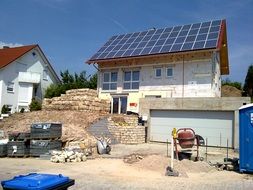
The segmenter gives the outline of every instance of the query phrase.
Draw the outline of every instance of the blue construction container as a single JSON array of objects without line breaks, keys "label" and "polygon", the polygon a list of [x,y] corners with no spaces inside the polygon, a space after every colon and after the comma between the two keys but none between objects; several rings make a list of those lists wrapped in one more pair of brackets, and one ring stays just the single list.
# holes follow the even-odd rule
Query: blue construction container
[{"label": "blue construction container", "polygon": [[240,171],[243,172],[253,172],[253,104],[247,104],[249,105],[242,106],[239,110],[239,118],[240,122],[239,127],[239,153]]},{"label": "blue construction container", "polygon": [[74,185],[74,180],[70,179],[67,177],[60,174],[59,175],[45,174],[31,173],[27,175],[25,175],[15,176],[13,179],[4,181],[1,182],[2,186],[4,190],[54,190],[65,190],[69,187],[73,185]]}]

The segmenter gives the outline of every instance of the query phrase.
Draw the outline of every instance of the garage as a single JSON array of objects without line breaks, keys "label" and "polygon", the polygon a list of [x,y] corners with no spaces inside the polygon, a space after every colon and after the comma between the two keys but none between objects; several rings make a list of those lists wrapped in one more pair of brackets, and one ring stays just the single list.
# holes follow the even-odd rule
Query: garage
[{"label": "garage", "polygon": [[233,147],[233,141],[234,111],[203,111],[173,110],[150,110],[150,114],[151,118],[150,123],[150,141],[166,142],[171,136],[171,132],[173,128],[179,129],[180,128],[192,128],[195,132],[197,134],[201,136],[205,139],[208,138],[208,146],[218,146],[227,147],[227,139],[229,139],[229,147]]}]

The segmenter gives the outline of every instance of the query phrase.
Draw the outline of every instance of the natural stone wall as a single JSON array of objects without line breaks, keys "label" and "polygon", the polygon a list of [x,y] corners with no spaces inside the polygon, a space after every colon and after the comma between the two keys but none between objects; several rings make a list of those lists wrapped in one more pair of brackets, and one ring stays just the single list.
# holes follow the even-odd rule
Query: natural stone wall
[{"label": "natural stone wall", "polygon": [[108,128],[111,133],[117,140],[119,142],[123,144],[136,144],[145,143],[145,127],[143,126],[139,126],[138,123],[138,118],[135,116],[113,116],[108,118],[108,122],[109,122]]},{"label": "natural stone wall", "polygon": [[97,96],[97,92],[96,90],[88,89],[72,89],[74,90],[70,90],[66,91],[66,94],[63,94],[59,97],[55,97],[50,99],[46,98],[43,100],[42,109],[47,110],[76,110],[94,112],[105,113],[109,113],[110,107],[110,102],[107,100],[103,100],[98,98]]}]

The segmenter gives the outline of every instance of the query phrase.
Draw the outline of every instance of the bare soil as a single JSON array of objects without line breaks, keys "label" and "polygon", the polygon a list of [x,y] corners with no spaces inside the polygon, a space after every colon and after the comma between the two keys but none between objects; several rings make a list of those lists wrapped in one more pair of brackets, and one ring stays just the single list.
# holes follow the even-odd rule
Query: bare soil
[{"label": "bare soil", "polygon": [[221,87],[221,96],[224,97],[241,97],[242,95],[242,91],[232,86],[226,85],[225,85]]},{"label": "bare soil", "polygon": [[35,112],[20,113],[16,113],[7,118],[0,122],[0,130],[4,130],[7,134],[13,132],[26,132],[30,131],[30,127],[32,123],[41,122],[59,122],[63,124],[63,130],[62,141],[73,141],[86,139],[90,137],[88,133],[86,132],[85,128],[89,126],[94,122],[105,116],[101,114],[81,111],[33,111]]}]

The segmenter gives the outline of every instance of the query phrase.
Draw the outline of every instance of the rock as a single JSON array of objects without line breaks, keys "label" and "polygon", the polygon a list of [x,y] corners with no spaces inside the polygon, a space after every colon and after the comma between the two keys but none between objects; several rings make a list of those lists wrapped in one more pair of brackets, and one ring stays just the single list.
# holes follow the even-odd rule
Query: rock
[{"label": "rock", "polygon": [[59,163],[65,163],[65,159],[64,155],[62,155],[58,157]]},{"label": "rock", "polygon": [[63,151],[56,151],[52,152],[51,162],[57,163],[74,162],[80,162],[85,161],[87,160],[86,156],[84,152],[75,151],[71,150],[65,150]]},{"label": "rock", "polygon": [[87,158],[84,154],[82,157],[82,161],[86,161],[87,159]]},{"label": "rock", "polygon": [[69,157],[75,154],[74,151],[67,151],[65,152],[67,157]]},{"label": "rock", "polygon": [[58,163],[59,161],[58,156],[54,155],[56,156],[52,156],[50,160],[51,162]]}]

